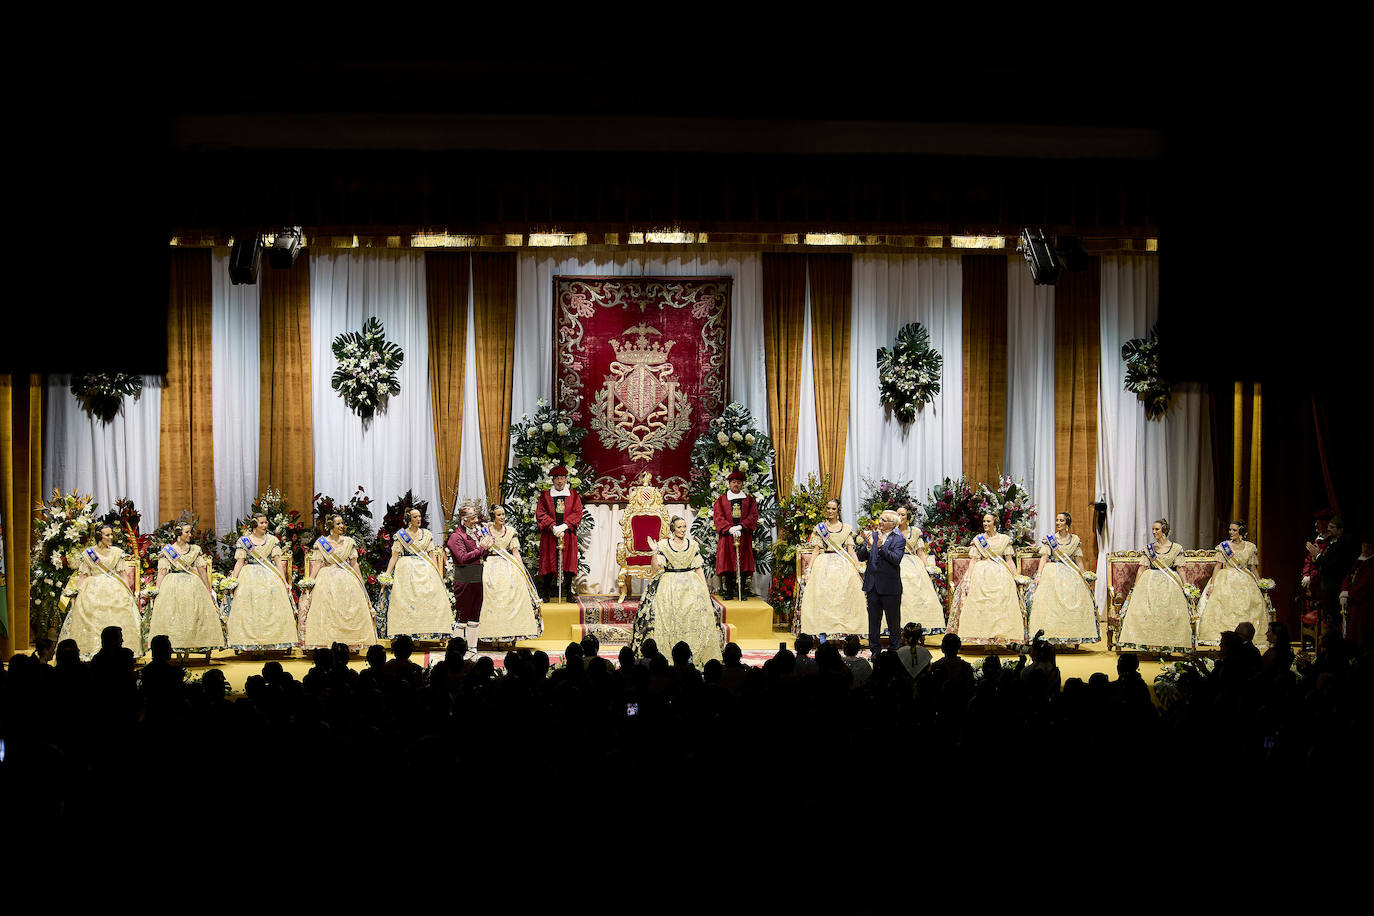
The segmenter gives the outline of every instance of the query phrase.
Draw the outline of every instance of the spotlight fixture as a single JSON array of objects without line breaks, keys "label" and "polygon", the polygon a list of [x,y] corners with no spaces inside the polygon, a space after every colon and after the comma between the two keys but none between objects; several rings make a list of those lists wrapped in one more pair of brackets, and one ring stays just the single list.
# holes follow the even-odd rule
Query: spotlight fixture
[{"label": "spotlight fixture", "polygon": [[234,240],[231,250],[229,264],[229,274],[232,285],[255,285],[259,275],[262,251],[262,240],[255,232]]},{"label": "spotlight fixture", "polygon": [[269,262],[274,269],[289,269],[294,263],[304,240],[303,233],[300,226],[282,228],[270,237]]},{"label": "spotlight fixture", "polygon": [[1062,265],[1049,241],[1045,236],[1043,229],[1038,230],[1038,235],[1033,236],[1029,228],[1025,228],[1021,233],[1019,247],[1029,266],[1034,285],[1054,285],[1060,272]]}]

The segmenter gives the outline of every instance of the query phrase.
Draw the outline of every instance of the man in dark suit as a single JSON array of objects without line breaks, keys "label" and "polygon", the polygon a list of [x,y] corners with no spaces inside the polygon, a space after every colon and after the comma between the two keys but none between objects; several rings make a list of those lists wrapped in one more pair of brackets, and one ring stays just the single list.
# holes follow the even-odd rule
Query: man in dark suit
[{"label": "man in dark suit", "polygon": [[879,629],[882,618],[886,616],[889,633],[895,641],[900,633],[900,605],[902,590],[900,567],[906,544],[905,538],[895,530],[897,515],[895,511],[887,510],[881,514],[877,531],[870,532],[856,546],[857,557],[867,562],[863,583],[863,590],[866,596],[869,622],[869,649],[875,659],[880,650]]}]

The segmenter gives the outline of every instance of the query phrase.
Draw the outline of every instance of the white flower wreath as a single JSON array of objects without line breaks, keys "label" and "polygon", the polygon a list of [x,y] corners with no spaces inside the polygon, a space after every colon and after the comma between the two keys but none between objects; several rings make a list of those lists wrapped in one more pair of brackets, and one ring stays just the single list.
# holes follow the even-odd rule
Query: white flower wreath
[{"label": "white flower wreath", "polygon": [[399,394],[401,387],[395,371],[403,364],[404,354],[398,345],[386,340],[383,324],[374,316],[365,322],[360,332],[344,332],[332,342],[332,351],[338,363],[331,379],[331,387],[343,397],[347,406],[366,420],[392,395]]}]

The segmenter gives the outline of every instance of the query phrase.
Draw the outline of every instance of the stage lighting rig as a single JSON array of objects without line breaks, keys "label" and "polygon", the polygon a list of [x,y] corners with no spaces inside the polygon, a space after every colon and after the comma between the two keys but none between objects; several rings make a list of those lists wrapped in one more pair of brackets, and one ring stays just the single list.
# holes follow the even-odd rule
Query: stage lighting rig
[{"label": "stage lighting rig", "polygon": [[229,263],[229,272],[231,285],[255,285],[259,275],[262,251],[262,239],[258,234],[254,233],[235,239],[232,244]]},{"label": "stage lighting rig", "polygon": [[269,262],[274,269],[289,269],[294,263],[304,242],[303,232],[300,226],[281,228],[269,237]]},{"label": "stage lighting rig", "polygon": [[1043,229],[1038,230],[1038,235],[1032,235],[1030,228],[1024,228],[1021,234],[1018,247],[1028,264],[1035,285],[1054,285],[1060,272],[1062,265],[1049,241],[1045,235]]}]

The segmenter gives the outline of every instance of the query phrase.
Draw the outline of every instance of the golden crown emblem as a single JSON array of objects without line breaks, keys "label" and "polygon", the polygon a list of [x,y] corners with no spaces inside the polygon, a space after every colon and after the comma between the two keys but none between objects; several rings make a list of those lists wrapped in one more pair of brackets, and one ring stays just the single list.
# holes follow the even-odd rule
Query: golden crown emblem
[{"label": "golden crown emblem", "polygon": [[[625,329],[627,339],[623,342],[612,339],[609,343],[616,355],[616,361],[624,364],[652,366],[667,362],[670,351],[677,341],[668,340],[666,344],[650,341],[648,335],[662,336],[662,332],[655,328],[645,325],[636,325]],[[632,342],[628,339],[628,335],[639,334]]]}]

